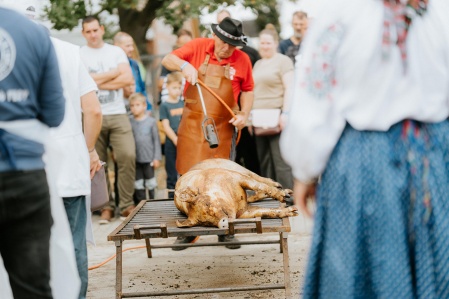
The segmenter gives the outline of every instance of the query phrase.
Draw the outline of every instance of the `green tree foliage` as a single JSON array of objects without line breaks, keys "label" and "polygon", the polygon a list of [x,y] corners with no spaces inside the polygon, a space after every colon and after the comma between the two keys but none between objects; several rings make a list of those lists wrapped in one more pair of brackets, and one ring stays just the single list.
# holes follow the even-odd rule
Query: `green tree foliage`
[{"label": "green tree foliage", "polygon": [[257,6],[259,7],[254,8],[258,16],[256,20],[256,24],[259,30],[262,30],[269,23],[273,24],[279,33],[280,31],[280,26],[279,21],[278,21],[280,16],[277,7],[277,1],[275,0],[265,0],[264,4]]},{"label": "green tree foliage", "polygon": [[203,13],[212,12],[223,6],[228,6],[239,2],[245,7],[251,8],[259,17],[257,23],[261,30],[267,23],[271,23],[279,29],[279,24],[278,20],[279,16],[276,6],[276,0],[216,0],[216,1],[204,0],[101,0],[95,11],[91,0],[50,0],[50,4],[44,10],[50,21],[54,24],[54,28],[58,30],[63,29],[72,29],[78,25],[79,20],[87,15],[102,16],[105,12],[118,15],[120,29],[131,34],[138,45],[142,45],[145,41],[145,32],[156,17],[160,17],[164,19],[166,23],[172,26],[174,31],[178,30],[188,18],[197,18]]},{"label": "green tree foliage", "polygon": [[73,1],[61,0],[51,0],[49,6],[44,9],[48,17],[54,24],[54,29],[58,30],[65,29],[72,29],[78,25],[78,21],[86,15],[86,9],[84,0]]}]

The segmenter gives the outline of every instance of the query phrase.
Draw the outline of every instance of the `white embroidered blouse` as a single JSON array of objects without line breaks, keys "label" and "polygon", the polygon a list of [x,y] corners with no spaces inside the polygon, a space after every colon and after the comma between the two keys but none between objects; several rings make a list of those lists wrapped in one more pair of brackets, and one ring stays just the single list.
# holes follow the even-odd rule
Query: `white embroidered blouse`
[{"label": "white embroidered blouse", "polygon": [[[308,181],[321,174],[347,122],[356,130],[374,130],[387,131],[392,125],[405,119],[412,119],[425,122],[441,122],[449,116],[449,0],[430,0],[426,14],[413,18],[406,42],[407,57],[405,66],[397,43],[391,43],[386,50],[382,41],[384,34],[384,8],[382,0],[320,0],[324,4],[319,15],[313,20],[302,46],[300,54],[301,60],[297,65],[295,84],[295,95],[293,99],[287,127],[281,135],[281,150],[284,158],[292,167],[294,177],[301,181]],[[391,29],[389,35],[395,38],[397,33]]]}]

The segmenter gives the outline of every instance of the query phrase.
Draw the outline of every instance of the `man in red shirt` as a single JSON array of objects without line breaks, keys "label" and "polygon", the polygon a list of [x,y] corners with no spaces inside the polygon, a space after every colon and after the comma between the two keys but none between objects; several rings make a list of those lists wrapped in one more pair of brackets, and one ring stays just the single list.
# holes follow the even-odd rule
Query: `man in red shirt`
[{"label": "man in red shirt", "polygon": [[[234,160],[235,156],[235,146],[236,132],[244,127],[253,103],[253,83],[251,62],[248,56],[237,48],[246,45],[246,38],[243,34],[241,21],[227,17],[218,24],[212,24],[213,38],[200,38],[192,40],[180,48],[165,56],[161,64],[171,71],[181,71],[187,82],[185,90],[185,106],[178,131],[177,159],[176,166],[179,174],[185,174],[192,166],[201,161],[210,158],[222,158]],[[199,79],[214,92],[234,111],[234,116],[208,91],[203,87],[201,87],[208,118],[212,118],[216,126],[215,131],[218,135],[218,147],[211,148],[203,133],[203,121],[205,117],[196,85]],[[224,236],[220,236],[219,241],[229,241]],[[240,93],[240,110],[236,104]],[[190,240],[178,240],[178,243],[186,243]],[[240,246],[231,245],[227,248],[239,248]]]},{"label": "man in red shirt", "polygon": [[[253,103],[253,84],[251,63],[247,55],[236,47],[245,46],[245,38],[242,32],[242,25],[240,21],[226,17],[221,23],[212,25],[213,38],[201,38],[195,39],[164,57],[162,64],[169,70],[182,72],[187,81],[185,92],[185,107],[178,133],[178,148],[177,169],[181,175],[188,171],[193,165],[207,158],[232,158],[235,153],[231,150],[234,127],[240,130],[244,127]],[[208,143],[203,136],[202,123],[204,116],[197,89],[194,85],[199,79],[202,81],[225,101],[234,111],[236,115],[232,116],[218,100],[202,87],[202,91],[209,117],[213,118],[217,127],[219,143],[217,148],[210,148]],[[241,111],[238,111],[237,100],[241,92]]]}]

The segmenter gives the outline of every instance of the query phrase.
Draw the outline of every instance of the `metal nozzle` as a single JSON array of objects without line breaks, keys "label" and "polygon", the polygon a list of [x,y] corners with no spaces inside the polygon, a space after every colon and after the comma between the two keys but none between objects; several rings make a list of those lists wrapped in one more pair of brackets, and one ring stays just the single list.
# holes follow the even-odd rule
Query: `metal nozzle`
[{"label": "metal nozzle", "polygon": [[210,148],[214,148],[218,147],[218,139],[216,134],[214,125],[212,124],[208,124],[205,128],[205,135],[206,133],[205,139],[208,141]]}]

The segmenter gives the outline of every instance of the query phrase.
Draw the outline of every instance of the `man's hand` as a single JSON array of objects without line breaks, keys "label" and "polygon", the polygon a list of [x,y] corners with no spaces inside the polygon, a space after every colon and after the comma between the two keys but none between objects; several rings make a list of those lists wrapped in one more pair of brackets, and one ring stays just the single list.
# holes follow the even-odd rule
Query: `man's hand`
[{"label": "man's hand", "polygon": [[89,153],[90,159],[90,178],[92,179],[97,171],[99,171],[102,165],[102,164],[97,153],[95,149],[93,151]]},{"label": "man's hand", "polygon": [[120,70],[117,68],[115,68],[108,71],[101,73],[89,73],[94,80],[97,85],[100,85],[111,80],[112,80],[120,75]]},{"label": "man's hand", "polygon": [[195,85],[198,80],[198,72],[191,64],[187,64],[183,69],[182,72],[187,82],[188,82],[193,85]]},{"label": "man's hand", "polygon": [[125,98],[129,98],[134,92],[135,94],[136,86],[134,85],[130,85],[123,88],[123,94]]},{"label": "man's hand", "polygon": [[284,130],[288,122],[288,115],[284,113],[283,112],[280,116],[279,121],[279,123],[281,130]]},{"label": "man's hand", "polygon": [[156,168],[160,167],[161,163],[161,161],[157,160],[153,160],[153,167]]},{"label": "man's hand", "polygon": [[242,111],[241,111],[232,118],[229,122],[240,130],[243,129],[246,125],[248,114]]},{"label": "man's hand", "polygon": [[136,84],[133,76],[132,71],[128,62],[123,62],[118,64],[117,69],[114,69],[115,74],[118,70],[119,74],[119,75],[109,80],[102,82],[97,82],[94,77],[94,81],[95,80],[99,89],[104,90],[112,90],[121,89],[130,85]]},{"label": "man's hand", "polygon": [[306,216],[311,217],[313,216],[309,209],[308,210],[307,204],[309,200],[314,200],[315,196],[316,183],[315,182],[311,183],[304,183],[299,181],[295,179],[294,186],[294,195],[293,193],[295,205],[301,210],[303,211]]}]

